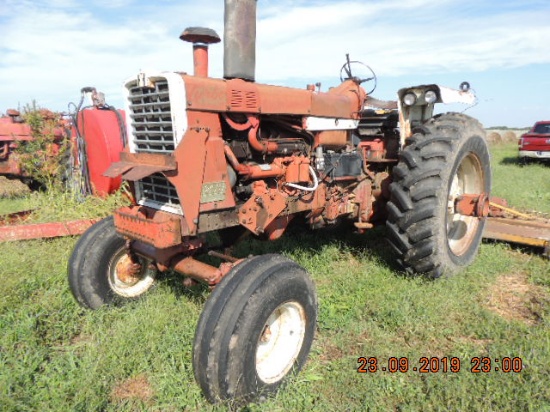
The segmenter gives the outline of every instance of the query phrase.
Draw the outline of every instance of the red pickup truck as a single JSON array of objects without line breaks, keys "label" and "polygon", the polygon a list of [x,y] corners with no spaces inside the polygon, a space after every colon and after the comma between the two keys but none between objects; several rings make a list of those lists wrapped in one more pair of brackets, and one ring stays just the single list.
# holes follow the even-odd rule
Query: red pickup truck
[{"label": "red pickup truck", "polygon": [[522,135],[519,140],[519,158],[525,161],[529,159],[543,159],[550,160],[550,121],[540,121],[535,123],[535,124],[530,131]]}]

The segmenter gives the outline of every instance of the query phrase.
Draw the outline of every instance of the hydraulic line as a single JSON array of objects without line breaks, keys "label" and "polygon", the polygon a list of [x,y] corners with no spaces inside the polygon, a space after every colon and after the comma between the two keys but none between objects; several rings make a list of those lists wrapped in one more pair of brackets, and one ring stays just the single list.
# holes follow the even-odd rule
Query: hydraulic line
[{"label": "hydraulic line", "polygon": [[[85,93],[83,90],[80,101],[77,107],[74,103],[68,103],[69,113],[73,123],[76,136],[76,154],[77,158],[74,157],[75,153],[71,150],[69,161],[69,168],[71,176],[69,176],[69,185],[72,190],[84,197],[92,193],[88,165],[88,161],[86,151],[86,144],[84,138],[80,132],[79,122],[78,116],[82,109]],[[78,174],[76,177],[74,172],[78,169]],[[82,121],[84,121],[84,117],[82,117]]]},{"label": "hydraulic line", "polygon": [[287,183],[284,185],[300,190],[302,190],[310,192],[314,192],[318,187],[319,183],[318,179],[314,170],[310,165],[309,167],[310,173],[312,177],[314,182],[312,187],[307,187],[303,186],[293,183]]}]

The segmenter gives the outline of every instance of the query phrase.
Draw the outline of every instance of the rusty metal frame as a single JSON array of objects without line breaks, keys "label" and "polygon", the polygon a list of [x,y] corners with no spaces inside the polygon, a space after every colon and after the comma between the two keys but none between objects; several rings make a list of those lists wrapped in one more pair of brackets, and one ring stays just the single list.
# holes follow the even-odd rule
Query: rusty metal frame
[{"label": "rusty metal frame", "polygon": [[540,220],[528,221],[530,220],[507,218],[488,218],[485,227],[483,235],[486,238],[544,248],[544,254],[550,258],[550,222]]},{"label": "rusty metal frame", "polygon": [[120,161],[112,164],[104,173],[104,176],[113,178],[121,175],[125,180],[135,181],[158,172],[163,172],[176,170],[177,164],[173,156],[164,154],[144,153],[134,153],[122,152],[120,155]]},{"label": "rusty metal frame", "polygon": [[59,222],[2,226],[0,228],[0,242],[27,240],[43,238],[51,238],[67,236],[80,235],[86,231],[90,227],[100,219],[82,219],[80,220],[76,220],[64,222]]},{"label": "rusty metal frame", "polygon": [[119,209],[114,212],[114,221],[117,232],[123,236],[138,240],[152,245],[156,248],[162,249],[180,245],[182,242],[182,237],[187,234],[184,220],[180,217],[170,213],[159,211],[155,211],[151,217],[146,214],[150,209],[135,206],[133,207],[124,207]]}]

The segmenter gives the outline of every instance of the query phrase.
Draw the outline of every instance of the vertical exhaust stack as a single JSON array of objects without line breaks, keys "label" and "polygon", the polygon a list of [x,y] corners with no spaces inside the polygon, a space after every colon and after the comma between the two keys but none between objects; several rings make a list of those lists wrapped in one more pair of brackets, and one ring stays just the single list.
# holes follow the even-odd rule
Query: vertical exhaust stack
[{"label": "vertical exhaust stack", "polygon": [[225,0],[224,23],[224,78],[229,79],[238,78],[250,81],[255,81],[255,51],[256,29],[256,6],[257,0]]},{"label": "vertical exhaust stack", "polygon": [[184,30],[180,36],[181,40],[193,43],[194,75],[200,77],[208,77],[208,45],[220,42],[220,38],[214,30],[208,28],[198,27],[189,27]]}]

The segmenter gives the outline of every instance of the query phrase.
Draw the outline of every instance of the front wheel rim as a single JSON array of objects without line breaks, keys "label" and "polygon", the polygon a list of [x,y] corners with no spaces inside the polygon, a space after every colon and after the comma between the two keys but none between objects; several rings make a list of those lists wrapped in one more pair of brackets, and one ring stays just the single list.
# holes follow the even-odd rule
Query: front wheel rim
[{"label": "front wheel rim", "polygon": [[458,256],[465,254],[469,249],[476,238],[480,221],[479,217],[462,215],[456,211],[455,204],[458,197],[464,194],[481,194],[485,192],[485,177],[481,163],[476,154],[469,152],[461,161],[451,181],[448,197],[446,226],[448,246],[452,253]]},{"label": "front wheel rim", "polygon": [[284,303],[276,308],[271,314],[266,321],[259,337],[256,352],[256,371],[259,378],[264,382],[268,384],[275,383],[281,379],[287,374],[294,364],[301,350],[306,331],[306,320],[305,311],[302,305],[297,302],[293,301]]},{"label": "front wheel rim", "polygon": [[130,278],[119,273],[120,265],[126,265],[130,263],[130,258],[125,248],[120,248],[113,256],[109,263],[108,270],[108,280],[111,290],[117,295],[127,298],[131,298],[139,296],[147,291],[154,283],[156,271],[149,267],[149,261],[141,257],[137,257],[140,268],[135,275]]}]

